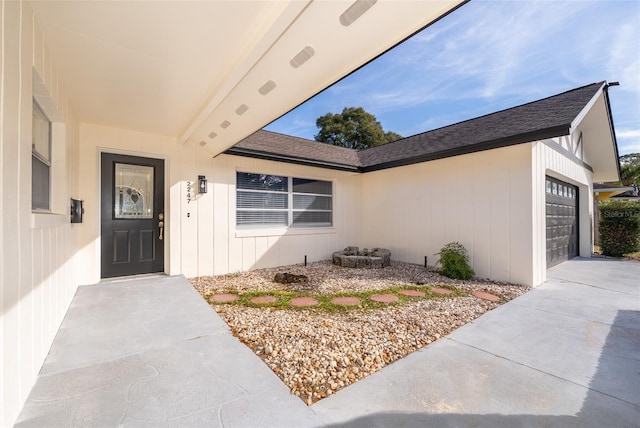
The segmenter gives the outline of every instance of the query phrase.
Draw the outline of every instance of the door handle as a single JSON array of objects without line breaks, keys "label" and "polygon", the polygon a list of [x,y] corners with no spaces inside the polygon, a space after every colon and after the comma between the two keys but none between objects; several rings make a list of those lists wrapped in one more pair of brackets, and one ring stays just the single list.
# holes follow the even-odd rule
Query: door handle
[{"label": "door handle", "polygon": [[163,212],[158,215],[159,220],[160,220],[158,224],[159,230],[159,240],[163,240],[164,220],[163,222],[164,218]]}]

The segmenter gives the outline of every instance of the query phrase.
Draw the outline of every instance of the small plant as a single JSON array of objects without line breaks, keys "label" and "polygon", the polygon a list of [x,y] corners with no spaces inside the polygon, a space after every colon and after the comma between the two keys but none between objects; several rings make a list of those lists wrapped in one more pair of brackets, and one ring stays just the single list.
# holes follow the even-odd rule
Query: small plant
[{"label": "small plant", "polygon": [[442,247],[439,253],[437,253],[440,257],[439,263],[442,267],[442,273],[443,275],[453,279],[470,280],[475,274],[469,263],[469,257],[466,248],[461,244],[457,242],[451,242]]}]

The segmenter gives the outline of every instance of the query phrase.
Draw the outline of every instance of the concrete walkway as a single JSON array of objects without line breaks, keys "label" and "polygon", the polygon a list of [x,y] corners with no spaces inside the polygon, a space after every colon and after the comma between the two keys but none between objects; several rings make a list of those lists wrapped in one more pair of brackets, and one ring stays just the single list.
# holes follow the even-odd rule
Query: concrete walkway
[{"label": "concrete walkway", "polygon": [[485,426],[490,427],[539,426],[613,427],[640,426],[640,263],[598,259],[577,259],[550,269],[548,282],[523,296],[500,307],[442,339],[326,399],[308,408],[281,383],[262,361],[230,334],[225,325],[182,277],[164,277],[80,287],[18,421],[17,426],[155,426],[298,427],[332,426],[367,427]]}]

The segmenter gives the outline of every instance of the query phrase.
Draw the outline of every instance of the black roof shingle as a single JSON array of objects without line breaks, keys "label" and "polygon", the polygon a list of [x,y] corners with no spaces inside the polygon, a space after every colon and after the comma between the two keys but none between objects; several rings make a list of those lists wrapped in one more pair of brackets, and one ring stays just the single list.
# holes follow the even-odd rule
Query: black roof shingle
[{"label": "black roof shingle", "polygon": [[365,172],[405,165],[555,137],[567,135],[573,121],[606,83],[598,82],[543,99],[451,125],[398,140],[394,142],[358,151],[262,130],[251,135],[229,149],[226,153],[330,168]]}]

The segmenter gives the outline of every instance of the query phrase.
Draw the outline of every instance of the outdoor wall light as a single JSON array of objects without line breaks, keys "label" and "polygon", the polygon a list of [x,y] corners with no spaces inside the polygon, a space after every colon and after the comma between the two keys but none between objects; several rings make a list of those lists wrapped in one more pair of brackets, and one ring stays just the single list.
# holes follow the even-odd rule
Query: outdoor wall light
[{"label": "outdoor wall light", "polygon": [[207,193],[207,181],[206,176],[202,175],[199,175],[198,178],[198,192],[201,193]]}]

